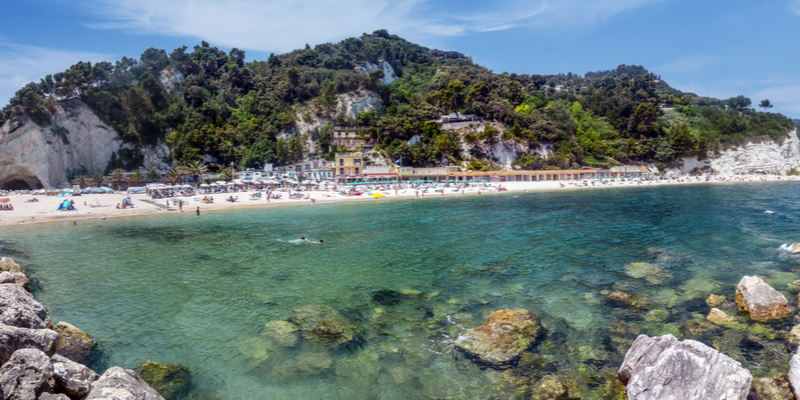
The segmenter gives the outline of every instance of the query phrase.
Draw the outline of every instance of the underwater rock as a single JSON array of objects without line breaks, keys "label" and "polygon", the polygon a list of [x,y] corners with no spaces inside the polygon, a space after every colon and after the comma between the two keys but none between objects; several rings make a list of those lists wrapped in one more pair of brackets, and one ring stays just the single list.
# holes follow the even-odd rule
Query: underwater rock
[{"label": "underwater rock", "polygon": [[650,303],[647,298],[624,290],[618,290],[610,292],[605,297],[619,306],[624,307],[642,309],[648,308]]},{"label": "underwater rock", "polygon": [[93,388],[83,400],[91,400],[93,399],[102,400],[165,400],[156,390],[151,387],[138,375],[134,371],[124,369],[120,367],[112,367],[105,372],[94,384]]},{"label": "underwater rock", "polygon": [[718,325],[722,325],[729,322],[734,322],[735,318],[716,308],[712,308],[706,318],[708,321]]},{"label": "underwater rock", "polygon": [[92,350],[96,343],[89,335],[72,325],[62,321],[57,324],[54,329],[60,334],[63,342],[62,347],[58,350],[58,354],[69,359],[79,363],[84,363],[88,362]]},{"label": "underwater rock", "polygon": [[0,323],[23,328],[36,329],[43,329],[51,326],[50,317],[48,311],[42,304],[35,300],[32,294],[15,284],[2,284],[0,287]]},{"label": "underwater rock", "polygon": [[706,303],[710,306],[713,307],[717,307],[725,300],[725,296],[719,296],[712,294],[706,299]]},{"label": "underwater rock", "polygon": [[787,375],[782,375],[774,378],[760,378],[754,380],[750,392],[750,397],[747,399],[758,400],[792,400],[797,399],[792,391]]},{"label": "underwater rock", "polygon": [[665,310],[653,310],[644,315],[645,321],[652,322],[661,322],[665,320],[669,317],[669,312]]},{"label": "underwater rock", "polygon": [[790,291],[795,292],[800,292],[800,280],[794,280],[787,285],[787,289]]},{"label": "underwater rock", "polygon": [[314,304],[304,306],[294,311],[290,320],[299,327],[305,337],[339,344],[352,341],[356,334],[356,329],[352,322],[347,318],[337,313],[329,307],[323,305]]},{"label": "underwater rock", "polygon": [[618,378],[626,387],[627,398],[631,400],[681,399],[685,400],[726,399],[746,399],[752,383],[752,375],[737,362],[725,355],[699,342],[692,340],[679,341],[672,335],[653,337],[640,335],[626,354],[623,364],[618,371]]},{"label": "underwater rock", "polygon": [[296,345],[299,339],[298,334],[298,327],[287,321],[279,320],[281,321],[273,321],[266,324],[264,329],[261,335],[275,342],[278,346],[290,348]]},{"label": "underwater rock", "polygon": [[463,333],[456,339],[454,344],[461,349],[488,364],[499,365],[508,363],[516,358],[534,342],[541,327],[533,314],[526,310],[519,309],[517,310],[500,310],[491,315],[485,323],[477,328],[469,329]]},{"label": "underwater rock", "polygon": [[33,329],[21,328],[0,324],[0,365],[6,362],[18,350],[28,348],[40,350],[50,356],[56,353],[61,343],[61,339],[58,333],[48,329]]},{"label": "underwater rock", "polygon": [[670,274],[666,272],[658,266],[653,264],[641,262],[638,262],[625,265],[625,271],[628,276],[637,279],[643,278],[648,282],[654,284],[660,284],[672,278]]},{"label": "underwater rock", "polygon": [[569,390],[566,384],[565,386],[564,378],[552,375],[545,375],[538,383],[533,386],[531,400],[552,400],[567,399]]},{"label": "underwater rock", "polygon": [[702,336],[707,336],[715,334],[719,332],[721,328],[705,320],[688,320],[680,327],[680,331],[684,334],[685,337],[696,340]]},{"label": "underwater rock", "polygon": [[191,385],[191,375],[187,368],[182,365],[166,364],[150,361],[149,360],[141,365],[141,378],[167,400],[182,398],[189,392]]},{"label": "underwater rock", "polygon": [[785,297],[763,281],[762,279],[755,276],[746,276],[739,282],[736,293],[736,302],[740,309],[749,312],[752,319],[763,320],[779,319],[788,316],[791,312],[791,308]]},{"label": "underwater rock", "polygon": [[82,396],[88,393],[91,389],[92,383],[99,379],[99,375],[95,372],[82,364],[73,361],[59,355],[55,355],[52,359],[54,385],[53,389],[58,392],[67,394],[71,396]]},{"label": "underwater rock", "polygon": [[50,379],[53,374],[53,368],[50,358],[42,351],[35,349],[22,349],[15,352],[11,357],[0,369],[0,387],[3,397],[9,400],[36,400],[46,380]]},{"label": "underwater rock", "polygon": [[793,326],[788,335],[788,342],[795,346],[800,346],[800,325],[796,325],[794,326]]},{"label": "underwater rock", "polygon": [[299,355],[296,361],[296,368],[299,372],[308,373],[314,375],[318,374],[330,368],[333,363],[333,359],[328,352],[321,352],[312,354],[304,353]]}]

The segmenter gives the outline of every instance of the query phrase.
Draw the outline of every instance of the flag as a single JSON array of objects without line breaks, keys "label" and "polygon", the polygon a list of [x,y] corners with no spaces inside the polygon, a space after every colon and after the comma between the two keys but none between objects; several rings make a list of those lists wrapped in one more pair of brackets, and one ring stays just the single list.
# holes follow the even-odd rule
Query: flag
[{"label": "flag", "polygon": [[393,163],[397,164],[401,164],[402,160],[402,157],[401,157],[395,162]]}]

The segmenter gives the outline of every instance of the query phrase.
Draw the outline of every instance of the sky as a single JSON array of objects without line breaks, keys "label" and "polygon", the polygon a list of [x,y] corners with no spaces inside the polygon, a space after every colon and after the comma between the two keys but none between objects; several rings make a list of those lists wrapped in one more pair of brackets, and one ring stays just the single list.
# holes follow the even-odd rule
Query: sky
[{"label": "sky", "polygon": [[498,73],[537,74],[576,73],[612,69],[620,64],[641,65],[657,74],[674,88],[704,96],[726,98],[743,94],[751,99],[755,107],[763,98],[771,100],[774,112],[800,119],[800,74],[796,67],[800,0],[703,0],[457,0],[439,1],[425,0],[135,0],[28,0],[4,2],[0,27],[0,104],[4,104],[24,84],[64,70],[79,61],[115,61],[124,56],[137,58],[149,47],[170,50],[185,45],[191,48],[204,40],[226,51],[235,47],[246,51],[248,61],[266,59],[270,53],[282,53],[305,46],[338,41],[382,28],[422,46],[471,54],[475,62]]}]

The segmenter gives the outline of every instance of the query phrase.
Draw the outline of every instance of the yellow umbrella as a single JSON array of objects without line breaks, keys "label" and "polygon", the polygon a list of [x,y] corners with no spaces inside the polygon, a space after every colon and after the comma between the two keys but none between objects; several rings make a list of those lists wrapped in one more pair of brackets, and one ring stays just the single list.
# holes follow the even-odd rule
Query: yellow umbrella
[{"label": "yellow umbrella", "polygon": [[373,197],[376,199],[380,198],[385,197],[385,195],[375,192],[377,193],[373,193]]}]

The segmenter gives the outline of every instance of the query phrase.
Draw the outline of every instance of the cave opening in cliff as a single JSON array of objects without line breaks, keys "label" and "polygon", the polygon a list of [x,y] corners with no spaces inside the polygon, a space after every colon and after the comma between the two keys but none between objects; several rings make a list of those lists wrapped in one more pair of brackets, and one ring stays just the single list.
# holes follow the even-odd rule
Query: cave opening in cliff
[{"label": "cave opening in cliff", "polygon": [[33,186],[24,180],[16,179],[12,179],[5,182],[0,183],[0,190],[29,190],[37,188],[41,188],[42,186],[38,179],[33,178],[34,183]]}]

